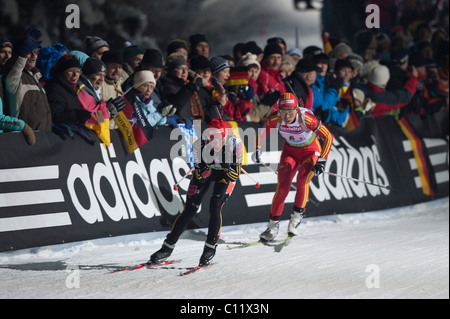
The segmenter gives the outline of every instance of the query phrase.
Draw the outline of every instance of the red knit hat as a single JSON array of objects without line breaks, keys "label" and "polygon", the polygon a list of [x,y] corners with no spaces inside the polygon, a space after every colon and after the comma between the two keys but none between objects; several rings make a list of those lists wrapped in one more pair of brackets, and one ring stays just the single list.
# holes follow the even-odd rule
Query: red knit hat
[{"label": "red knit hat", "polygon": [[284,93],[280,98],[278,102],[278,105],[279,109],[294,109],[298,106],[298,102],[297,99],[294,94],[290,93]]}]

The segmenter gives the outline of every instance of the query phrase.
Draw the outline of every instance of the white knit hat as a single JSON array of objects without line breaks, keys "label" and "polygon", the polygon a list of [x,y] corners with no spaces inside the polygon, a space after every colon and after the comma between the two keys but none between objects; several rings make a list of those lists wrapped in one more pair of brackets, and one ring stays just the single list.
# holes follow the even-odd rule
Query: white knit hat
[{"label": "white knit hat", "polygon": [[156,86],[156,81],[154,76],[152,72],[150,71],[144,70],[146,71],[140,71],[135,74],[133,79],[134,85],[133,83],[133,88],[137,89],[140,86],[144,84],[149,82],[155,84]]},{"label": "white knit hat", "polygon": [[237,65],[238,66],[244,66],[246,67],[250,65],[256,65],[260,71],[261,69],[260,63],[257,60],[257,55],[253,54],[250,52],[249,52],[242,56]]},{"label": "white knit hat", "polygon": [[372,70],[368,78],[368,81],[373,84],[381,88],[385,88],[390,78],[390,73],[388,67],[384,66],[385,65],[377,64]]}]

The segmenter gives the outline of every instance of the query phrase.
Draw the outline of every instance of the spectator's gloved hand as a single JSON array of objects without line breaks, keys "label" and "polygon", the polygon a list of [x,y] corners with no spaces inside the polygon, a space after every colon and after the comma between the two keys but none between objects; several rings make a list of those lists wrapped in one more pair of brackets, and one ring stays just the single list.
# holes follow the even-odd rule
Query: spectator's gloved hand
[{"label": "spectator's gloved hand", "polygon": [[245,99],[248,101],[249,101],[253,100],[255,93],[253,86],[249,85],[245,87],[244,91],[245,95]]},{"label": "spectator's gloved hand", "polygon": [[69,126],[72,131],[76,134],[82,138],[89,144],[94,145],[96,140],[96,136],[95,133],[83,125],[70,124]]},{"label": "spectator's gloved hand", "polygon": [[173,116],[168,116],[167,119],[167,123],[170,127],[175,128],[179,127],[178,126],[178,124],[179,116],[177,115],[171,115]]},{"label": "spectator's gloved hand", "polygon": [[314,167],[312,169],[313,173],[314,171],[315,176],[318,176],[324,172],[325,166],[326,161],[324,160],[322,161],[318,161]]},{"label": "spectator's gloved hand", "polygon": [[125,100],[121,97],[119,97],[112,99],[112,98],[108,100],[107,105],[107,107],[111,115],[111,118],[113,118],[119,114],[126,106],[126,104]]},{"label": "spectator's gloved hand", "polygon": [[194,126],[193,125],[192,121],[188,118],[184,117],[186,118],[183,118],[183,120],[185,124],[186,129],[190,129]]},{"label": "spectator's gloved hand", "polygon": [[177,110],[172,104],[162,103],[162,104],[158,106],[158,111],[162,114],[160,115],[167,116],[171,116],[175,114]]},{"label": "spectator's gloved hand", "polygon": [[71,129],[68,125],[62,123],[54,124],[53,122],[52,127],[52,132],[54,133],[64,140],[66,140],[66,135],[71,138],[73,138],[73,133]]},{"label": "spectator's gloved hand", "polygon": [[200,90],[203,84],[203,78],[201,77],[197,77],[194,83],[194,89],[197,93]]},{"label": "spectator's gloved hand", "polygon": [[344,84],[344,80],[340,77],[335,77],[333,76],[328,79],[327,87],[335,89],[339,91],[339,90],[342,86]]},{"label": "spectator's gloved hand", "polygon": [[261,101],[262,103],[262,104],[266,105],[271,106],[276,103],[281,96],[281,95],[280,91],[273,91],[275,92],[265,94]]},{"label": "spectator's gloved hand", "polygon": [[31,128],[26,122],[22,131],[22,133],[24,136],[26,140],[29,145],[34,145],[36,142],[36,138],[34,132]]},{"label": "spectator's gloved hand", "polygon": [[40,47],[42,43],[42,41],[40,41],[42,34],[39,30],[32,27],[31,27],[27,30],[21,50],[21,53],[26,56],[32,52],[34,50]]}]

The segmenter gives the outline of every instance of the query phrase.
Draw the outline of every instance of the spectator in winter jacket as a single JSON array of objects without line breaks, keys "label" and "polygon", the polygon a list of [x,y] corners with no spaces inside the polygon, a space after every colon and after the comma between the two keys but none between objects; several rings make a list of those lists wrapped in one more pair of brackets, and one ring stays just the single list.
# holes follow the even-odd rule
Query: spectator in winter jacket
[{"label": "spectator in winter jacket", "polygon": [[194,92],[198,92],[202,85],[202,79],[198,74],[192,81],[188,80],[188,67],[187,62],[183,54],[179,52],[175,52],[167,57],[166,64],[167,74],[161,78],[163,93],[165,100],[176,108],[176,113],[180,118],[184,120],[189,129],[193,119],[201,118],[203,111],[202,106],[198,100],[194,96]]},{"label": "spectator in winter jacket", "polygon": [[[312,58],[304,58],[297,63],[295,71],[286,79],[285,78],[286,87],[298,98],[299,106],[306,108],[311,110],[313,106],[314,96],[313,91],[311,87],[316,81],[317,72],[321,72],[322,71],[314,62]],[[276,108],[272,108],[272,112],[276,111]]]},{"label": "spectator in winter jacket", "polygon": [[7,39],[2,37],[0,37],[0,72],[1,72],[3,67],[10,58],[12,57],[13,47],[12,43]]},{"label": "spectator in winter jacket", "polygon": [[62,57],[53,67],[51,71],[52,75],[51,80],[47,82],[45,87],[47,92],[48,99],[52,114],[52,120],[54,124],[61,124],[61,123],[70,125],[74,124],[79,125],[84,125],[87,120],[91,118],[91,112],[82,109],[77,94],[77,86],[81,73],[81,67],[78,58],[75,56],[70,54]]},{"label": "spectator in winter jacket", "polygon": [[[259,75],[261,71],[261,66],[258,60],[258,56],[249,52],[241,57],[240,61],[238,61],[237,66],[246,68],[249,76],[248,82],[253,88],[256,93],[258,87],[257,82]],[[272,107],[261,103],[259,96],[255,94],[253,100],[253,105],[252,110],[249,114],[247,120],[251,122],[264,123],[268,118],[271,114]]]},{"label": "spectator in winter jacket", "polygon": [[51,118],[51,111],[47,99],[46,93],[40,82],[41,74],[39,70],[35,67],[41,43],[40,39],[42,34],[38,29],[30,28],[27,32],[23,42],[22,46],[19,50],[19,55],[12,58],[8,61],[4,71],[7,73],[5,81],[6,85],[5,90],[8,98],[9,106],[9,115],[24,120],[33,130],[51,130],[52,121]]},{"label": "spectator in winter jacket", "polygon": [[261,103],[270,106],[274,109],[278,107],[276,103],[282,94],[286,93],[286,88],[280,76],[281,72],[280,68],[283,54],[282,48],[277,44],[273,43],[274,44],[269,44],[265,47],[263,60],[261,64],[261,72],[257,81],[258,85],[257,93],[261,99]]},{"label": "spectator in winter jacket", "polygon": [[198,74],[202,79],[202,85],[198,91],[194,93],[193,99],[196,100],[198,98],[202,106],[203,111],[203,115],[200,115],[200,118],[208,123],[213,119],[217,117],[217,114],[214,106],[212,102],[212,94],[213,88],[211,80],[212,78],[212,66],[210,61],[205,56],[197,55],[190,60],[190,66],[189,77],[192,81]]},{"label": "spectator in winter jacket", "polygon": [[4,99],[4,93],[3,89],[4,83],[4,78],[2,74],[3,67],[4,67],[8,60],[12,57],[13,47],[12,43],[7,39],[2,37],[0,37],[0,99]]},{"label": "spectator in winter jacket", "polygon": [[141,108],[150,125],[153,126],[164,126],[167,122],[167,118],[160,113],[156,108],[153,103],[152,98],[152,93],[156,85],[156,81],[151,71],[140,71],[134,74],[133,87],[135,94],[135,100]]},{"label": "spectator in winter jacket", "polygon": [[227,83],[231,76],[230,71],[231,67],[229,61],[219,56],[215,56],[210,59],[212,67],[212,73],[213,77],[212,82],[215,89],[213,93],[212,101],[220,104],[220,113],[224,120],[243,121],[251,110],[253,106],[252,100],[254,95],[253,87],[248,88],[248,73],[245,74],[245,79],[240,79],[246,81],[244,85],[248,89],[243,96],[232,90],[232,87],[237,87],[240,85],[233,85],[229,82]]},{"label": "spectator in winter jacket", "polygon": [[111,99],[117,98],[123,94],[121,86],[124,81],[122,77],[123,69],[123,61],[122,54],[116,51],[111,50],[103,53],[101,60],[105,63],[106,69],[106,76],[104,80],[101,85],[101,96],[102,100],[107,101]]},{"label": "spectator in winter jacket", "polygon": [[347,117],[348,111],[342,111],[337,108],[337,106],[339,99],[339,90],[342,85],[342,79],[336,77],[332,74],[328,74],[328,65],[329,57],[323,53],[319,53],[313,57],[313,60],[320,71],[317,72],[316,81],[311,87],[314,97],[312,109],[317,117],[321,119],[323,123],[331,123],[340,126],[344,123]]},{"label": "spectator in winter jacket", "polygon": [[[85,126],[89,129],[95,132],[102,142],[109,147],[110,143],[110,134],[109,125],[110,117],[106,102],[101,99],[101,86],[106,75],[106,66],[100,59],[90,57],[86,61],[82,69],[83,74],[79,78],[77,90],[78,96],[82,109],[91,113],[91,117],[85,122]],[[87,139],[88,142],[94,142],[90,139]]]},{"label": "spectator in winter jacket", "polygon": [[385,65],[376,64],[371,71],[368,78],[368,83],[366,86],[366,96],[372,100],[376,105],[370,114],[373,116],[381,116],[400,109],[409,103],[411,99],[416,92],[418,81],[418,73],[415,67],[412,68],[412,73],[407,72],[409,77],[403,87],[403,88],[393,91],[388,91],[385,89],[390,77],[389,69]]},{"label": "spectator in winter jacket", "polygon": [[441,92],[439,88],[438,67],[437,63],[427,60],[421,56],[415,56],[413,55],[411,59],[411,64],[417,69],[418,75],[418,83],[417,90],[409,104],[402,109],[402,114],[414,114],[422,116],[431,115],[439,111],[447,106],[446,95]]}]

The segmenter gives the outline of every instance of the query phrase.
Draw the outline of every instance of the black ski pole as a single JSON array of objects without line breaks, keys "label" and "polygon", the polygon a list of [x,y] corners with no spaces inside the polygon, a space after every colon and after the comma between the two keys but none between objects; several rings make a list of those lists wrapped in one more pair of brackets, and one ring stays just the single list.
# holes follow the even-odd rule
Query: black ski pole
[{"label": "black ski pole", "polygon": [[386,186],[360,180],[350,177],[339,175],[335,173],[329,172],[323,172],[326,174],[337,177],[352,180],[356,182],[367,184],[379,187],[389,189],[387,190],[391,190],[391,186],[389,185]]}]

